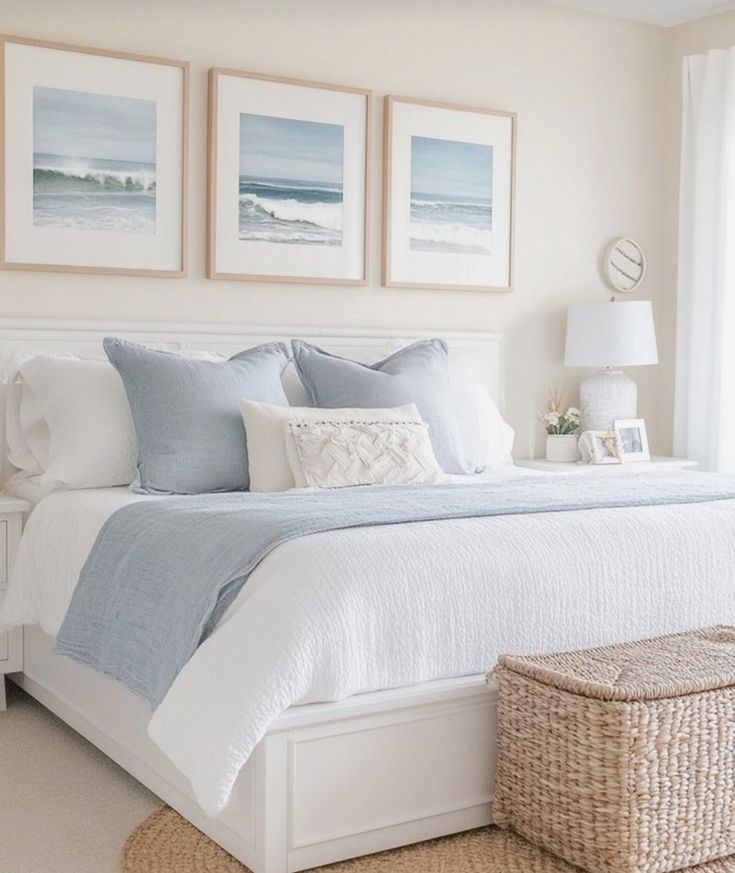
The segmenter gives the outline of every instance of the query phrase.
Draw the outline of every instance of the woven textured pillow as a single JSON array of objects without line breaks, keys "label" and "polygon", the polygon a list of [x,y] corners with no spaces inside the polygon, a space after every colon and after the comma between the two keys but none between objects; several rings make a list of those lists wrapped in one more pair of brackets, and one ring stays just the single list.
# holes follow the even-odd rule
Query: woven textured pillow
[{"label": "woven textured pillow", "polygon": [[298,462],[298,469],[293,470],[296,479],[303,479],[307,487],[324,488],[382,484],[435,483],[443,480],[444,476],[433,452],[426,424],[420,421],[369,421],[289,420],[286,425],[292,437],[296,462],[291,457],[292,469]]}]

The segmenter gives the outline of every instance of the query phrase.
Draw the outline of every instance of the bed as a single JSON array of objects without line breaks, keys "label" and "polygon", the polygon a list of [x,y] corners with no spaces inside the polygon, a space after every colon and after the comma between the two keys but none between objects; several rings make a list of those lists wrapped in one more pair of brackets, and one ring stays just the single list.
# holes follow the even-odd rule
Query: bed
[{"label": "bed", "polygon": [[[735,501],[725,499],[688,505],[644,506],[467,519],[324,532],[284,543],[261,562],[217,629],[186,666],[154,716],[153,742],[149,706],[116,682],[54,652],[54,641],[81,566],[102,524],[115,508],[138,499],[124,489],[66,493],[43,497],[28,520],[17,568],[25,594],[14,605],[25,626],[23,672],[15,677],[18,683],[256,873],[286,873],[490,823],[495,745],[495,691],[483,675],[503,650],[532,651],[607,643],[694,626],[735,621],[735,599],[731,591],[735,554]],[[241,646],[257,636],[264,617],[304,612],[306,627],[331,611],[318,605],[322,597],[348,617],[365,616],[362,624],[330,622],[321,635],[328,643],[357,640],[347,673],[312,674],[247,755],[238,757],[238,737],[231,733],[238,705],[238,670],[246,680],[251,669]],[[115,331],[152,344],[230,351],[275,335],[235,329],[227,333],[115,325]],[[93,348],[110,328],[88,325],[49,328],[0,324],[0,344],[78,350]],[[318,340],[351,355],[377,356],[412,336],[333,333]],[[449,343],[475,352],[494,392],[498,395],[498,337],[490,334],[449,334]],[[494,476],[498,487],[521,474],[512,469]]]}]

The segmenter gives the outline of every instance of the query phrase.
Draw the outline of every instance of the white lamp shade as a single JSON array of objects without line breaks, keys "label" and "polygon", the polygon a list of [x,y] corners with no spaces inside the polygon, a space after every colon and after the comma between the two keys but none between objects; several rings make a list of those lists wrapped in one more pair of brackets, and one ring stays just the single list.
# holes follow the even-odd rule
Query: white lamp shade
[{"label": "white lamp shade", "polygon": [[658,364],[658,356],[651,301],[627,301],[575,305],[569,308],[567,319],[565,365],[572,367],[614,368]]}]

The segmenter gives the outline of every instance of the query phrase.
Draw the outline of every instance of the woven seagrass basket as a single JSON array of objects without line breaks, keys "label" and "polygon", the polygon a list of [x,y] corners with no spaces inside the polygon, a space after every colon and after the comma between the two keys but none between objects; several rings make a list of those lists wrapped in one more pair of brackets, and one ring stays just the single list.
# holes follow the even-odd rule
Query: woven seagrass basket
[{"label": "woven seagrass basket", "polygon": [[591,873],[667,873],[735,853],[735,627],[718,627],[632,643],[574,652],[527,657],[502,656],[490,677],[499,683],[499,753],[493,814],[498,826],[511,828],[524,837]]}]

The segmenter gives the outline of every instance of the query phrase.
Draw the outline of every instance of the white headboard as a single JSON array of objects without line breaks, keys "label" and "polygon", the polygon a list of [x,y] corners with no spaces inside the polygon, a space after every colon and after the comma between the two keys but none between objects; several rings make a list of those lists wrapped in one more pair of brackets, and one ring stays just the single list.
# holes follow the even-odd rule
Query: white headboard
[{"label": "white headboard", "polygon": [[[183,323],[79,321],[60,319],[49,320],[0,318],[0,360],[8,362],[17,350],[30,348],[52,352],[66,352],[86,356],[103,356],[101,342],[105,336],[115,335],[157,348],[184,351],[188,349],[232,354],[263,342],[300,337],[336,354],[371,363],[417,339],[440,336],[447,341],[452,352],[472,361],[473,368],[502,409],[502,396],[500,384],[500,335],[492,331],[402,330],[371,328],[322,328],[291,326],[259,326]],[[5,421],[5,391],[0,387],[0,431],[4,448]]]},{"label": "white headboard", "polygon": [[0,318],[0,356],[6,358],[18,349],[29,348],[71,352],[85,356],[102,355],[101,341],[106,336],[115,335],[158,348],[177,350],[193,349],[233,354],[248,347],[272,340],[288,341],[296,336],[319,345],[332,352],[368,362],[376,360],[416,339],[439,336],[447,340],[451,350],[470,356],[477,364],[478,374],[487,379],[487,386],[497,402],[501,402],[500,381],[500,335],[492,331],[402,330],[371,328],[321,328],[294,326],[257,326],[184,323],[79,321],[60,319],[48,320]]}]

